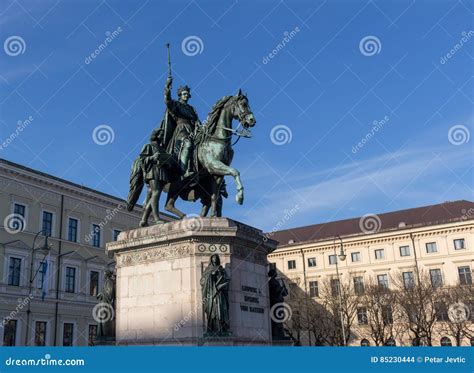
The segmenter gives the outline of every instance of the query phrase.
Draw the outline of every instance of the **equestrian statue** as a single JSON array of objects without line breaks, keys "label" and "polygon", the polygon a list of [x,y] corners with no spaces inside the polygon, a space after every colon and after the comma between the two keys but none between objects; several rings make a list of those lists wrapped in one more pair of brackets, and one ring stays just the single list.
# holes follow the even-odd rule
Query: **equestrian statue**
[{"label": "equestrian statue", "polygon": [[[138,200],[145,184],[148,190],[143,208],[143,213],[140,226],[147,226],[151,214],[155,224],[164,223],[159,214],[159,200],[162,192],[167,193],[165,209],[181,219],[187,215],[174,206],[178,198],[193,202],[200,200],[202,204],[201,217],[207,216],[209,210],[211,217],[222,216],[222,197],[228,197],[224,177],[229,175],[234,178],[237,191],[236,200],[239,205],[244,202],[244,190],[239,171],[231,166],[234,153],[231,140],[236,136],[234,144],[242,137],[251,138],[250,128],[255,126],[256,122],[247,98],[240,90],[233,96],[225,96],[218,100],[203,123],[199,119],[197,112],[188,102],[191,97],[191,90],[187,85],[179,87],[177,91],[178,99],[173,99],[171,93],[173,79],[171,73],[170,50],[168,43],[168,73],[164,93],[165,113],[160,126],[152,131],[149,143],[144,146],[140,154],[132,164],[127,209],[132,211]],[[238,128],[233,129],[233,120],[239,120]]]}]

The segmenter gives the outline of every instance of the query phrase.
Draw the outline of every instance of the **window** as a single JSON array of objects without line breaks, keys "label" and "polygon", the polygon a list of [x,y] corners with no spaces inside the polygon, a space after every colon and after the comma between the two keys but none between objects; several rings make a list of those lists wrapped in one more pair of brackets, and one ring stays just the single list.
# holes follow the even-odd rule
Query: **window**
[{"label": "window", "polygon": [[367,309],[364,307],[361,307],[357,308],[357,315],[358,323],[362,325],[366,325],[368,323],[367,314]]},{"label": "window", "polygon": [[388,325],[393,324],[393,317],[392,306],[388,305],[382,306],[382,310],[381,308],[382,314],[382,318],[384,325]]},{"label": "window", "polygon": [[46,344],[46,327],[47,323],[43,321],[36,321],[35,326],[35,338],[34,342],[35,346],[45,346]]},{"label": "window", "polygon": [[92,245],[95,247],[100,247],[101,237],[101,230],[99,225],[93,224],[92,225]]},{"label": "window", "polygon": [[118,237],[121,232],[122,231],[118,230],[114,229],[113,232],[113,240],[116,241],[118,240]]},{"label": "window", "polygon": [[290,260],[287,262],[288,268],[289,270],[294,269],[296,269],[296,261],[294,260]]},{"label": "window", "polygon": [[316,281],[310,281],[309,283],[310,297],[318,297],[319,295],[318,282]]},{"label": "window", "polygon": [[382,275],[377,275],[377,277],[378,285],[383,288],[388,288],[388,275],[386,274],[380,274]]},{"label": "window", "polygon": [[436,242],[429,242],[431,243],[426,243],[426,252],[429,253],[433,253],[437,252],[437,246]]},{"label": "window", "polygon": [[[15,215],[19,215],[24,218],[26,218],[26,207],[23,205],[16,203],[15,202],[13,212]],[[16,218],[13,224],[12,228],[16,231],[21,231],[25,229],[25,219],[20,219]]]},{"label": "window", "polygon": [[413,272],[404,272],[402,273],[403,279],[403,281],[405,289],[408,289],[413,287],[415,283],[414,281],[414,277]]},{"label": "window", "polygon": [[98,292],[99,280],[99,272],[95,271],[91,271],[90,274],[90,290],[89,294],[92,296],[97,296]]},{"label": "window", "polygon": [[450,338],[445,336],[446,337],[442,337],[440,341],[441,346],[452,346],[452,342],[451,342]]},{"label": "window", "polygon": [[16,342],[17,320],[9,320],[4,326],[3,346],[16,346]]},{"label": "window", "polygon": [[460,283],[462,285],[472,285],[472,276],[471,271],[469,266],[461,266],[463,267],[458,267],[458,271]]},{"label": "window", "polygon": [[11,257],[10,256],[9,264],[8,281],[8,285],[13,286],[20,286],[21,264],[21,258]]},{"label": "window", "polygon": [[361,260],[361,256],[360,252],[355,252],[351,253],[351,258],[352,262],[359,262]]},{"label": "window", "polygon": [[441,271],[440,269],[430,269],[429,271],[431,282],[432,287],[437,288],[443,286],[443,281]]},{"label": "window", "polygon": [[401,257],[410,256],[410,247],[408,246],[401,246],[400,248],[399,246],[400,255]]},{"label": "window", "polygon": [[360,345],[365,347],[370,346],[370,342],[366,339],[362,339],[360,343]]},{"label": "window", "polygon": [[448,314],[448,308],[445,303],[441,302],[437,302],[434,304],[436,320],[439,321],[443,322],[444,321],[449,321]]},{"label": "window", "polygon": [[454,246],[455,250],[458,250],[465,249],[465,240],[463,239],[455,239],[454,242]]},{"label": "window", "polygon": [[72,267],[66,267],[66,286],[65,291],[69,293],[74,293],[75,291],[75,282],[76,272],[76,268]]},{"label": "window", "polygon": [[396,343],[394,339],[393,338],[389,338],[385,343],[385,346],[396,346]]},{"label": "window", "polygon": [[73,338],[74,324],[70,323],[64,323],[63,326],[63,346],[73,346]]},{"label": "window", "polygon": [[42,289],[44,283],[47,265],[46,262],[41,261],[39,264],[38,271],[36,277],[36,286],[38,289]]},{"label": "window", "polygon": [[43,211],[42,220],[42,234],[46,236],[51,236],[52,234],[53,215],[51,212]]},{"label": "window", "polygon": [[329,255],[329,264],[332,265],[336,264],[337,262],[337,256],[335,255]]},{"label": "window", "polygon": [[337,296],[339,293],[339,280],[337,279],[331,279],[330,282],[332,296]]},{"label": "window", "polygon": [[272,270],[276,271],[277,270],[276,263],[269,262],[268,264],[269,266],[269,271]]},{"label": "window", "polygon": [[78,220],[73,218],[69,218],[68,221],[68,240],[72,242],[77,242],[78,230]]},{"label": "window", "polygon": [[384,259],[385,257],[384,253],[384,249],[376,249],[375,252],[375,259],[380,260],[380,259]]},{"label": "window", "polygon": [[89,325],[88,343],[88,346],[94,346],[96,337],[97,335],[97,325]]},{"label": "window", "polygon": [[308,258],[308,267],[316,267],[316,258]]},{"label": "window", "polygon": [[364,285],[363,278],[362,276],[358,276],[353,278],[354,290],[357,295],[360,295],[364,293]]}]

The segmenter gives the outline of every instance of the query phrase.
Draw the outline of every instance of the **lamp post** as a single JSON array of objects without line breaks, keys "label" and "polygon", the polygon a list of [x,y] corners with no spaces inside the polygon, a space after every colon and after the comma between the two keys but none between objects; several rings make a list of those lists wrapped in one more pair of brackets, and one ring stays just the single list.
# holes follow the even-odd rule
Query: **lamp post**
[{"label": "lamp post", "polygon": [[[50,249],[48,245],[48,235],[44,235],[45,239],[43,246],[39,248],[35,248],[36,241],[38,237],[44,231],[38,231],[34,237],[33,244],[31,250],[30,270],[29,275],[29,279],[28,296],[32,295],[33,282],[37,274],[39,269],[33,274],[34,260],[35,252],[39,250],[43,251],[46,257]],[[25,346],[28,346],[29,342],[29,322],[31,310],[31,298],[28,304],[26,323]]]},{"label": "lamp post", "polygon": [[345,332],[344,319],[342,309],[342,297],[341,292],[342,294],[341,287],[338,266],[338,257],[341,261],[345,261],[346,257],[346,255],[344,251],[343,244],[341,237],[338,235],[336,236],[340,241],[340,251],[338,255],[336,252],[336,247],[334,244],[334,254],[336,257],[336,271],[338,282],[338,296],[340,309],[338,310],[340,311],[341,325],[343,340],[343,346],[347,345],[346,344],[346,336]]}]

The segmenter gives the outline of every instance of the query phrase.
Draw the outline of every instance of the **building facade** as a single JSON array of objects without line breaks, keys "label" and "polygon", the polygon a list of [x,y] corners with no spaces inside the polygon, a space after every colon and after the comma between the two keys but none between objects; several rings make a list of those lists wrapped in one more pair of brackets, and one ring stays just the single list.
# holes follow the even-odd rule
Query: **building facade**
[{"label": "building facade", "polygon": [[[436,205],[376,215],[372,214],[357,218],[268,233],[269,237],[280,242],[278,248],[267,259],[278,271],[281,277],[289,286],[289,299],[299,292],[305,294],[307,301],[316,305],[323,303],[321,291],[324,285],[348,284],[354,294],[362,294],[369,284],[373,284],[390,289],[396,288],[403,280],[406,286],[415,282],[418,275],[425,276],[434,288],[462,285],[471,290],[472,299],[467,299],[471,322],[473,318],[474,293],[472,291],[472,276],[474,256],[474,203],[467,201],[455,201]],[[373,312],[368,305],[360,304],[354,311],[354,320],[348,345],[362,345],[373,344],[367,324],[367,313]],[[432,345],[455,345],[453,338],[434,327]],[[397,345],[412,345],[407,333],[401,333],[399,337],[394,337],[393,343]],[[462,336],[462,345],[468,345],[474,343],[472,323],[468,328],[471,332]],[[299,337],[303,344],[314,344],[315,337],[303,331]],[[341,244],[345,255],[342,260],[340,254]],[[294,313],[304,312],[293,308]]]},{"label": "building facade", "polygon": [[[98,303],[97,295],[102,286],[105,270],[114,270],[114,261],[105,254],[105,243],[114,240],[121,231],[137,227],[140,219],[141,206],[137,206],[133,212],[126,211],[126,201],[5,160],[0,160],[0,321],[0,340],[4,346],[11,345],[81,346],[92,344],[97,330],[97,319],[93,314],[94,306]],[[47,242],[49,249],[45,249],[45,236],[49,236]]]}]

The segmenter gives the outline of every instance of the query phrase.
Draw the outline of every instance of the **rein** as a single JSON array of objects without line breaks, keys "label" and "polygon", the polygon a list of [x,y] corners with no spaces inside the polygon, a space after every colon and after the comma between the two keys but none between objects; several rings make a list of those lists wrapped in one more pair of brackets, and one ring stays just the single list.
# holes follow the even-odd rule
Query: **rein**
[{"label": "rein", "polygon": [[233,146],[239,141],[241,137],[250,138],[252,137],[250,130],[243,128],[239,131],[239,129],[242,125],[241,123],[242,119],[239,113],[239,124],[236,129],[226,127],[222,126],[221,128],[231,133],[230,136],[223,138],[219,138],[211,134],[207,134],[207,138],[219,141],[225,143],[230,140],[231,140],[233,135],[234,135],[238,136],[236,140],[231,146]]}]

